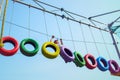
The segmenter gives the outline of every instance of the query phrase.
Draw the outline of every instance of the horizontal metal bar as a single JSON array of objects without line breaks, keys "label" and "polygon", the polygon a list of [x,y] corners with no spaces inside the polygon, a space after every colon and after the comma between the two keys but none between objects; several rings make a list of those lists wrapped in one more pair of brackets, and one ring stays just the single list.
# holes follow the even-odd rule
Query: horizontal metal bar
[{"label": "horizontal metal bar", "polygon": [[51,14],[57,16],[64,18],[68,20],[69,20],[82,24],[89,26],[87,27],[92,27],[103,31],[110,32],[106,30],[93,25],[80,21],[67,17],[63,15],[58,14],[47,10],[40,8],[37,7],[23,2],[21,1],[15,0],[11,0],[13,1],[24,5],[30,7],[43,11]]},{"label": "horizontal metal bar", "polygon": [[105,13],[94,16],[89,17],[89,18],[93,18],[105,15],[113,13],[118,12],[120,11],[120,9],[118,10],[117,10]]}]

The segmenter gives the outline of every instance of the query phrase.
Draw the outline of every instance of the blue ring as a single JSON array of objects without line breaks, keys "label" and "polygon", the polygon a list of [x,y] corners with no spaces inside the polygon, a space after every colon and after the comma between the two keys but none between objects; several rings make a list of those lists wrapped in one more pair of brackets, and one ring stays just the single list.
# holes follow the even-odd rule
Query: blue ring
[{"label": "blue ring", "polygon": [[[98,67],[101,71],[105,71],[109,69],[109,65],[107,61],[105,61],[107,60],[102,57],[98,57],[97,60],[98,65],[97,65]],[[101,64],[102,61],[103,64]],[[103,67],[103,65],[104,65],[104,66]]]}]

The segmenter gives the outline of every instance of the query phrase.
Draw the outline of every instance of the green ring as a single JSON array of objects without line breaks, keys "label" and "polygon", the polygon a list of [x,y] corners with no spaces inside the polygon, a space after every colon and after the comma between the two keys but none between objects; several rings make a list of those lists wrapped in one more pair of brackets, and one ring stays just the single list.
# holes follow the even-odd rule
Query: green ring
[{"label": "green ring", "polygon": [[[39,52],[39,47],[38,43],[34,40],[29,38],[25,38],[27,39],[22,40],[20,44],[20,50],[24,55],[29,56],[35,56],[33,55],[37,54],[38,50]],[[35,49],[31,51],[27,50],[25,47],[26,44],[30,44],[34,46]]]},{"label": "green ring", "polygon": [[77,65],[75,66],[83,67],[86,63],[84,59],[79,53],[75,51],[74,54],[75,58],[73,62]]}]

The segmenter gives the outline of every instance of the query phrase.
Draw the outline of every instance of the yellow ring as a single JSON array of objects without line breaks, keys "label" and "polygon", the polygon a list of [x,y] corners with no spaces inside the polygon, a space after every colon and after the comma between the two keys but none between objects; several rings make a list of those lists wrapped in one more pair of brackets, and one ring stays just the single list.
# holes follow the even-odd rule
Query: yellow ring
[{"label": "yellow ring", "polygon": [[[55,58],[59,55],[60,51],[60,49],[58,45],[52,42],[45,42],[42,47],[42,54],[46,57],[51,59]],[[53,48],[55,52],[51,52],[46,49],[48,47],[49,47]]]}]

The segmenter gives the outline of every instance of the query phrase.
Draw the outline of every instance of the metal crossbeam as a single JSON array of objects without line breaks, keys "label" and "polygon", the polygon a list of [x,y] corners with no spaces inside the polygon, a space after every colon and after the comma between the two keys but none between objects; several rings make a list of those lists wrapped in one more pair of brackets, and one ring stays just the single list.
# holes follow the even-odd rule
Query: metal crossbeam
[{"label": "metal crossbeam", "polygon": [[88,23],[83,22],[72,18],[68,17],[67,16],[58,14],[45,9],[34,6],[30,4],[28,4],[18,0],[11,0],[13,1],[24,5],[30,7],[43,11],[56,16],[61,17],[64,19],[70,20],[81,24],[86,25],[89,27],[91,27],[104,31],[109,32],[109,31],[96,26],[92,25]]}]

